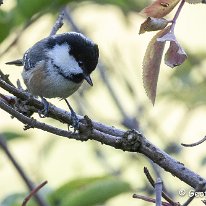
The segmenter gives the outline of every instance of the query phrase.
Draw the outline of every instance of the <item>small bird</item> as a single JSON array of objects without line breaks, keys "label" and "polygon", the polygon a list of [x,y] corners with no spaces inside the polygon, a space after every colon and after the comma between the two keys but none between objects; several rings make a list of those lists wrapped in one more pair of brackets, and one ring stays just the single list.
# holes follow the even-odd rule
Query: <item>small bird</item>
[{"label": "small bird", "polygon": [[14,61],[8,62],[5,64],[20,66],[24,66],[22,76],[25,84],[29,92],[35,96],[40,96],[44,105],[44,110],[41,112],[45,117],[48,112],[49,105],[45,98],[53,98],[58,97],[64,99],[69,107],[73,123],[73,128],[78,127],[78,118],[66,99],[68,97],[78,90],[85,79],[92,87],[93,85],[90,75],[95,69],[97,65],[99,56],[99,51],[98,46],[82,34],[74,32],[69,32],[56,35],[53,35],[43,39],[38,42],[25,52],[23,59],[19,59]]}]

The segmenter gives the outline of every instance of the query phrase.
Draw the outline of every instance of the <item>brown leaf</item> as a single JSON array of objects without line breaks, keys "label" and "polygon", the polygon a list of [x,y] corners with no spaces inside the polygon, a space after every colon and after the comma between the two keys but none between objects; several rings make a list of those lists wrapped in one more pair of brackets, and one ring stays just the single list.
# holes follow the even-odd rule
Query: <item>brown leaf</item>
[{"label": "brown leaf", "polygon": [[168,21],[166,19],[162,18],[158,18],[148,17],[145,22],[141,24],[139,34],[145,33],[147,31],[155,31],[164,29],[168,24]]},{"label": "brown leaf", "polygon": [[170,27],[166,27],[166,28],[157,33],[152,39],[149,44],[145,53],[145,55],[143,61],[143,84],[146,92],[150,100],[151,100],[154,106],[156,96],[157,80],[158,82],[159,71],[162,57],[164,48],[165,46],[165,42],[157,41],[157,39],[161,37],[167,33],[169,31]]},{"label": "brown leaf", "polygon": [[140,13],[140,14],[145,15],[148,17],[161,18],[165,16],[170,13],[173,9],[179,2],[181,0],[157,0],[155,1],[147,7],[143,9]]}]

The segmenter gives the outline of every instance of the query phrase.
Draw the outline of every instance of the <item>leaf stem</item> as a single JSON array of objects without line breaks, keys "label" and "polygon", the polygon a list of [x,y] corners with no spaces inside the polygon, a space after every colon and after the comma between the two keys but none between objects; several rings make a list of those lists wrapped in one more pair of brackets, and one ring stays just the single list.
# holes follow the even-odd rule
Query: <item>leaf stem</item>
[{"label": "leaf stem", "polygon": [[174,33],[174,29],[176,24],[176,22],[183,7],[185,3],[185,0],[182,0],[178,8],[172,21],[171,32]]}]

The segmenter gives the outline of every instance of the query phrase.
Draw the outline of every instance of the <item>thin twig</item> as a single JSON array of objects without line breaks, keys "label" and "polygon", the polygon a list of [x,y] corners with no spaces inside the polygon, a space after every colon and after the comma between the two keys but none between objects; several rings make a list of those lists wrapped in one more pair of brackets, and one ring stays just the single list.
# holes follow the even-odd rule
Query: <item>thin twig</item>
[{"label": "thin twig", "polygon": [[15,86],[13,84],[9,79],[9,75],[5,75],[0,69],[0,78],[6,82],[7,83],[13,86]]},{"label": "thin twig", "polygon": [[206,136],[197,142],[190,144],[181,143],[182,146],[187,147],[192,147],[197,146],[201,144],[206,141]]},{"label": "thin twig", "polygon": [[59,15],[56,21],[54,26],[53,27],[51,32],[49,36],[55,35],[57,32],[63,25],[64,14],[64,10],[62,10]]},{"label": "thin twig", "polygon": [[[151,185],[155,188],[155,182],[152,177],[149,171],[145,166],[144,168],[144,172],[147,178]],[[175,202],[163,191],[162,192],[162,197],[168,202],[172,205],[174,206],[178,206],[180,204]]]},{"label": "thin twig", "polygon": [[155,187],[155,182],[152,177],[148,169],[146,168],[148,167],[144,167],[144,172],[148,180],[153,187]]},{"label": "thin twig", "polygon": [[163,183],[161,179],[159,178],[157,178],[157,180],[155,184],[155,190],[156,202],[156,206],[162,206],[162,200],[161,202],[162,193],[162,189]]},{"label": "thin twig", "polygon": [[172,25],[170,30],[173,34],[174,33],[174,29],[175,29],[176,22],[183,7],[185,3],[185,0],[181,0],[181,2],[178,8],[172,21]]},{"label": "thin twig", "polygon": [[29,196],[26,196],[22,204],[22,206],[26,206],[28,202],[40,189],[48,183],[48,181],[45,181],[39,185],[31,191],[28,195]]},{"label": "thin twig", "polygon": [[[148,197],[136,194],[134,194],[133,197],[134,198],[143,200],[147,202],[157,203],[155,202],[157,201],[153,198]],[[166,202],[162,202],[162,204],[160,205],[165,206],[172,206],[170,204]]]},{"label": "thin twig", "polygon": [[[18,172],[19,174],[22,178],[30,191],[32,191],[34,189],[34,185],[33,184],[29,178],[19,164],[11,153],[6,143],[5,137],[4,136],[0,134],[0,146],[3,150],[4,152],[12,163]],[[34,194],[35,199],[39,206],[48,206],[47,204],[41,196],[37,194]]]}]

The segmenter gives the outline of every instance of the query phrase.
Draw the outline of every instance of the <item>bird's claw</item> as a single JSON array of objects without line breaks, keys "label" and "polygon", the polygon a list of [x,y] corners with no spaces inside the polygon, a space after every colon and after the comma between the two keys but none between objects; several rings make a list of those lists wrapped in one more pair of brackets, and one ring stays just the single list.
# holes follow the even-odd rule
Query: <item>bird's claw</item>
[{"label": "bird's claw", "polygon": [[71,113],[71,118],[72,124],[71,125],[74,129],[74,134],[78,129],[79,131],[80,123],[79,125],[80,121],[77,116],[75,112],[73,110]]},{"label": "bird's claw", "polygon": [[38,110],[38,113],[40,118],[44,118],[48,116],[49,106],[49,104],[46,99],[45,99],[41,97],[43,105],[44,105],[44,108],[42,110]]},{"label": "bird's claw", "polygon": [[78,129],[79,131],[80,123],[79,125],[80,121],[77,116],[73,109],[72,108],[66,98],[65,101],[69,108],[71,113],[70,112],[71,116],[70,115],[71,119],[71,123],[72,121],[71,125],[74,129],[74,134]]}]

